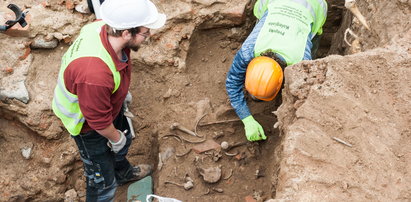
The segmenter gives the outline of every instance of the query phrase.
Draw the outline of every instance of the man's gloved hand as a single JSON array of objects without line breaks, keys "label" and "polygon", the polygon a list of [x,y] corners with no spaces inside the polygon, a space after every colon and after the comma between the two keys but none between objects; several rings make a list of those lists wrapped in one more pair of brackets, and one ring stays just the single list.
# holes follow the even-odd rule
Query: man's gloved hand
[{"label": "man's gloved hand", "polygon": [[254,119],[252,115],[249,116],[241,120],[244,124],[245,133],[247,138],[247,140],[252,141],[265,140],[266,138],[264,131],[261,125]]},{"label": "man's gloved hand", "polygon": [[117,153],[125,146],[127,139],[124,134],[124,133],[119,130],[116,130],[119,132],[120,136],[120,140],[117,142],[112,142],[110,139],[107,143],[107,144],[111,149],[114,153]]}]

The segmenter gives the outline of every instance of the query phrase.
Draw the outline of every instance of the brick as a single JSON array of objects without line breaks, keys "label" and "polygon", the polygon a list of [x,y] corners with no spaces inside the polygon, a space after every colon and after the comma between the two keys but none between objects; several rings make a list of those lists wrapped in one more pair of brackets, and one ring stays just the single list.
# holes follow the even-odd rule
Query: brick
[{"label": "brick", "polygon": [[[6,34],[13,37],[27,37],[29,34],[30,28],[30,24],[31,18],[30,14],[27,14],[25,18],[27,25],[24,27],[23,27],[18,23],[17,23],[6,31],[7,32],[3,32]],[[7,20],[14,20],[16,15],[9,13],[4,16],[4,18]]]},{"label": "brick", "polygon": [[69,10],[73,10],[75,6],[74,7],[74,2],[71,0],[66,0],[65,3],[66,8]]},{"label": "brick", "polygon": [[256,202],[256,200],[250,195],[249,195],[244,198],[245,202]]},{"label": "brick", "polygon": [[220,145],[213,140],[206,140],[206,141],[193,147],[192,149],[197,153],[200,153],[214,149],[216,149],[220,148]]},{"label": "brick", "polygon": [[238,160],[238,161],[244,159],[245,157],[244,153],[239,153],[241,154],[236,155],[234,158]]}]

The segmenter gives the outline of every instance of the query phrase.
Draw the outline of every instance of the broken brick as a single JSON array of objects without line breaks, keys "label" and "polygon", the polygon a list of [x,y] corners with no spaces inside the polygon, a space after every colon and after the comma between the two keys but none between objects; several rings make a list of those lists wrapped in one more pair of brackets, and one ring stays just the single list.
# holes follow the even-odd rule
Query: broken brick
[{"label": "broken brick", "polygon": [[244,198],[245,200],[245,202],[256,202],[256,200],[250,195],[249,195]]},{"label": "broken brick", "polygon": [[193,147],[192,149],[197,153],[200,153],[214,149],[216,149],[220,148],[220,145],[213,140],[206,140],[206,141]]},{"label": "broken brick", "polygon": [[75,6],[74,7],[74,2],[71,0],[66,0],[65,3],[66,8],[69,10],[73,10]]},{"label": "broken brick", "polygon": [[20,61],[21,60],[25,60],[31,52],[31,48],[29,46],[25,48],[25,51],[23,55],[19,56]]}]

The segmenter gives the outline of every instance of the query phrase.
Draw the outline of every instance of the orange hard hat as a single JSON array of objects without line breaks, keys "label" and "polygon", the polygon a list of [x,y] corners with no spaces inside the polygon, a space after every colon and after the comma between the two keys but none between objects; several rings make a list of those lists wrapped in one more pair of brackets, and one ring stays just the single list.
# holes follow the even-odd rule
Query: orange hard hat
[{"label": "orange hard hat", "polygon": [[256,98],[265,101],[269,101],[273,100],[278,93],[281,88],[282,83],[283,79],[283,72],[281,67],[274,59],[264,56],[258,56],[251,60],[251,61],[248,65],[246,73],[245,83],[245,87],[248,92]]}]

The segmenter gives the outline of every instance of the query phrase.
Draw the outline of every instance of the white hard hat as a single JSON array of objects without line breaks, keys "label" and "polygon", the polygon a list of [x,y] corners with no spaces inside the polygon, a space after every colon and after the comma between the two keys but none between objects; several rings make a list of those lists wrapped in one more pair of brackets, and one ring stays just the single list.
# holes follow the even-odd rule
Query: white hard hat
[{"label": "white hard hat", "polygon": [[100,12],[102,20],[107,24],[112,27],[118,30],[123,30],[143,26],[152,29],[157,29],[161,27],[165,24],[166,18],[165,14],[159,13],[155,5],[149,0],[107,0],[103,2],[100,8]]}]

